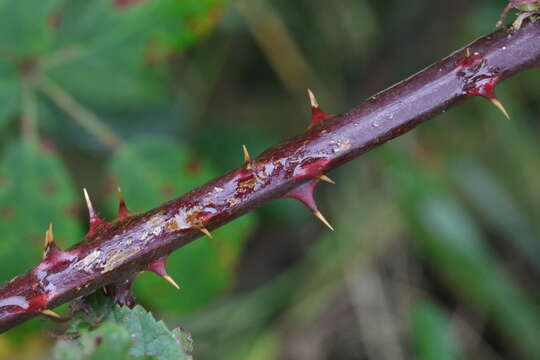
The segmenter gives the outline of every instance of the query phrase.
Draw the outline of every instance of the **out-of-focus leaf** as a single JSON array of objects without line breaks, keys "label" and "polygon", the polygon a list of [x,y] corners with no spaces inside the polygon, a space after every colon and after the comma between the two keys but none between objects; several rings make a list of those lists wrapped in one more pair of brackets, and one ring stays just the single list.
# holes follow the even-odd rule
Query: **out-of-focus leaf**
[{"label": "out-of-focus leaf", "polygon": [[[168,272],[190,295],[185,295],[169,286],[160,278],[151,273],[143,274],[135,283],[137,294],[142,301],[157,308],[177,313],[184,313],[202,307],[231,285],[233,270],[242,251],[244,242],[254,225],[254,215],[249,214],[213,232],[213,240],[205,237],[194,242],[173,253],[169,258],[167,265]],[[196,187],[218,175],[201,160],[190,155],[188,150],[166,139],[154,138],[135,141],[120,149],[111,161],[110,168],[113,175],[125,195],[128,207],[137,211],[146,210]],[[109,203],[111,208],[116,212],[117,202],[116,195],[112,194]]]},{"label": "out-of-focus leaf", "polygon": [[192,44],[214,27],[219,18],[221,17],[222,7],[229,0],[186,0],[182,1],[170,0],[161,0],[156,7],[156,13],[160,20],[158,25],[155,30],[156,34],[154,45],[152,49],[154,57],[161,57],[175,50],[184,48]]},{"label": "out-of-focus leaf", "polygon": [[201,0],[180,1],[172,0],[140,1],[128,6],[118,7],[112,0],[70,0],[62,7],[56,32],[55,49],[49,56],[62,58],[62,51],[67,60],[49,72],[56,81],[74,95],[94,104],[109,108],[140,108],[147,105],[155,105],[166,97],[163,67],[157,66],[172,52],[187,47],[213,26],[219,17],[216,11],[223,0]]},{"label": "out-of-focus leaf", "polygon": [[159,71],[145,63],[145,52],[156,18],[151,6],[142,4],[120,12],[110,0],[71,0],[62,8],[55,47],[56,52],[48,55],[60,57],[63,51],[67,60],[49,71],[50,76],[65,89],[76,97],[88,102],[108,108],[137,107],[154,104],[164,98],[164,78],[159,76]]},{"label": "out-of-focus leaf", "polygon": [[15,70],[11,64],[0,61],[0,130],[5,126],[10,118],[17,110],[20,87],[19,81],[17,78]]},{"label": "out-of-focus leaf", "polygon": [[54,225],[55,240],[62,246],[67,246],[79,240],[81,236],[81,230],[73,213],[77,203],[69,177],[58,156],[54,150],[42,148],[30,142],[17,142],[10,145],[6,150],[0,166],[0,230],[3,238],[0,244],[0,278],[4,281],[27,270],[36,263],[41,256],[44,233],[50,222]]},{"label": "out-of-focus leaf", "polygon": [[11,0],[4,0],[0,2],[0,37],[0,50],[2,54],[7,55],[11,58],[23,55],[26,56],[37,55],[45,51],[49,48],[54,37],[54,27],[50,20],[54,15],[54,11],[60,7],[65,0],[47,0],[33,1],[30,5],[27,1]]},{"label": "out-of-focus leaf", "polygon": [[[56,360],[87,359],[132,359],[149,358],[159,360],[191,360],[192,345],[190,333],[177,328],[170,331],[162,321],[156,321],[152,314],[139,305],[132,309],[112,304],[110,298],[106,298],[101,294],[94,294],[89,301],[92,305],[92,310],[89,315],[82,315],[82,319],[76,320],[71,331],[77,331],[81,336],[74,340],[58,342],[55,349],[55,356]],[[95,328],[89,324],[95,323],[99,317],[100,321],[99,327]]]},{"label": "out-of-focus leaf", "polygon": [[435,269],[446,279],[453,290],[472,303],[480,310],[492,316],[500,332],[504,334],[526,353],[533,358],[540,357],[540,344],[537,340],[540,335],[540,315],[530,300],[500,267],[475,224],[462,207],[450,196],[443,185],[429,174],[416,167],[414,162],[409,159],[405,153],[394,151],[387,147],[383,152],[390,161],[392,172],[389,177],[397,182],[395,188],[404,214],[414,235],[418,248]]},{"label": "out-of-focus leaf", "polygon": [[[41,76],[49,78],[64,91],[93,112],[109,114],[127,110],[135,111],[162,106],[170,100],[164,59],[172,52],[190,45],[215,23],[219,17],[218,7],[224,0],[186,1],[164,0],[138,1],[128,6],[121,6],[112,0],[46,0],[34,2],[32,6],[17,0],[1,0],[0,8],[0,60],[9,62],[10,67],[5,74],[0,64],[0,129],[16,111],[18,104],[17,100],[22,75],[39,74],[32,83],[45,93],[45,99],[52,96],[40,80]],[[48,104],[38,95],[38,107],[49,112]],[[41,121],[44,112],[39,111]],[[110,115],[106,121],[116,118]],[[156,55],[156,51],[164,53]]]},{"label": "out-of-focus leaf", "polygon": [[279,359],[281,355],[281,338],[276,331],[270,330],[258,337],[257,341],[247,350],[245,355],[242,356],[237,353],[235,358],[234,354],[231,359],[235,359],[239,358],[243,360],[272,360]]},{"label": "out-of-focus leaf", "polygon": [[454,172],[460,186],[464,191],[468,198],[479,212],[481,216],[489,225],[503,234],[506,240],[512,242],[515,246],[524,256],[528,258],[533,265],[540,268],[540,244],[537,240],[539,235],[525,214],[492,174],[478,163],[468,160],[463,159],[459,163]]},{"label": "out-of-focus leaf", "polygon": [[417,358],[423,360],[448,360],[461,358],[459,348],[456,340],[451,331],[449,321],[447,316],[437,305],[430,303],[416,305],[411,312],[411,327]]}]

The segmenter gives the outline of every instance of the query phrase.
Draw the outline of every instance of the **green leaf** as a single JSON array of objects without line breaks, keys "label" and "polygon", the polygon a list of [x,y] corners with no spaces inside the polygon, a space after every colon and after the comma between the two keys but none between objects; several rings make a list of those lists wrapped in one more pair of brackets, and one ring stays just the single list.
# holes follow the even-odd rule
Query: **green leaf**
[{"label": "green leaf", "polygon": [[0,232],[3,238],[0,244],[0,276],[2,281],[8,280],[13,276],[27,270],[41,258],[43,239],[45,231],[50,222],[54,225],[55,240],[62,246],[70,245],[79,240],[82,234],[73,210],[78,204],[71,182],[67,173],[57,154],[54,150],[42,148],[30,142],[16,142],[7,147],[0,166]]},{"label": "green leaf", "polygon": [[11,65],[0,61],[0,130],[6,125],[12,116],[16,113],[19,103],[20,84],[17,76],[16,69]]},{"label": "green leaf", "polygon": [[109,317],[122,324],[129,332],[134,341],[134,345],[131,349],[130,354],[137,356],[154,356],[158,359],[190,359],[181,346],[187,343],[183,339],[184,335],[178,330],[172,332],[168,330],[163,321],[156,321],[151,313],[147,312],[142,306],[138,305],[132,309],[116,306]]},{"label": "green leaf", "polygon": [[132,358],[129,352],[133,344],[133,342],[127,329],[120,325],[110,322],[105,322],[93,331],[86,330],[81,332],[81,336],[75,341],[60,341],[57,345],[54,351],[54,358],[58,360],[80,360],[84,359],[99,360],[119,360]]},{"label": "green leaf", "polygon": [[[50,54],[48,56],[60,58],[58,66],[47,72],[53,79],[74,96],[82,101],[109,108],[138,107],[154,104],[164,99],[164,79],[159,71],[145,63],[145,53],[154,24],[157,20],[151,6],[152,0],[124,11],[118,11],[111,0],[70,0],[62,9],[62,15],[55,46],[58,55]],[[61,60],[61,51],[65,51],[66,61]],[[48,62],[45,56],[44,64]]]},{"label": "green leaf", "polygon": [[411,322],[412,334],[415,345],[417,358],[423,360],[448,360],[460,358],[460,353],[456,338],[451,331],[449,320],[447,315],[436,305],[432,303],[417,304],[411,311]]},{"label": "green leaf", "polygon": [[221,7],[229,0],[186,0],[181,2],[174,0],[163,0],[156,3],[156,15],[160,20],[155,29],[155,45],[153,49],[154,56],[161,57],[175,50],[181,49],[191,45],[215,26],[221,11]]},{"label": "green leaf", "polygon": [[73,321],[70,333],[76,332],[81,335],[77,339],[68,341],[59,341],[56,345],[54,352],[56,360],[101,359],[136,359],[177,360],[191,360],[192,345],[191,336],[188,332],[177,328],[170,331],[162,321],[156,321],[152,314],[139,305],[132,309],[112,304],[111,300],[100,293],[96,293],[88,298],[88,303],[93,307],[89,315],[82,314],[80,319]]},{"label": "green leaf", "polygon": [[76,97],[98,106],[122,109],[156,105],[166,97],[166,78],[163,67],[156,66],[174,50],[181,49],[191,44],[203,33],[213,25],[218,17],[211,11],[224,0],[186,1],[167,0],[153,1],[146,1],[119,9],[112,0],[70,0],[62,7],[59,26],[56,32],[55,50],[47,55],[57,59],[61,59],[64,50],[67,58],[59,61],[59,66],[47,72],[56,82]]},{"label": "green leaf", "polygon": [[[167,265],[168,272],[186,292],[179,292],[160,278],[150,273],[144,273],[134,282],[139,299],[155,308],[176,313],[185,313],[204,306],[231,286],[233,272],[243,248],[244,242],[254,225],[255,220],[254,215],[249,214],[213,232],[214,239],[203,237],[175,252],[170,256]],[[131,142],[118,151],[111,160],[110,169],[114,179],[121,186],[129,208],[138,211],[146,210],[196,187],[213,178],[217,173],[200,159],[190,155],[188,150],[164,138],[148,138]],[[116,212],[118,202],[115,194],[111,194],[108,204],[112,211]]]},{"label": "green leaf", "polygon": [[28,56],[37,55],[47,50],[51,45],[54,35],[54,27],[51,21],[55,11],[60,7],[65,0],[45,0],[33,1],[30,5],[27,1],[11,0],[5,0],[0,3],[0,38],[0,49],[3,53],[11,57]]}]

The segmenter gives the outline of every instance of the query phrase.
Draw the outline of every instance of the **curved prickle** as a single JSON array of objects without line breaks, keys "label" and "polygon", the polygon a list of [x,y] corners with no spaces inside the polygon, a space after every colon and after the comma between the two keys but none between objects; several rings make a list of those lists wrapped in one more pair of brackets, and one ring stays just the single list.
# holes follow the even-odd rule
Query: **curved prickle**
[{"label": "curved prickle", "polygon": [[45,235],[44,246],[43,259],[44,259],[52,252],[57,249],[57,247],[54,241],[52,226],[52,224],[49,224],[49,226],[47,230]]},{"label": "curved prickle", "polygon": [[48,309],[45,309],[40,311],[41,314],[46,316],[50,318],[57,319],[59,320],[63,318],[58,314],[53,311]]},{"label": "curved prickle", "polygon": [[318,209],[314,197],[314,193],[315,187],[319,180],[317,179],[315,180],[311,180],[283,195],[284,198],[290,198],[295,199],[299,201],[303,204],[326,226],[331,230],[334,231],[334,229]]},{"label": "curved prickle", "polygon": [[243,163],[246,168],[251,167],[251,164],[252,160],[246,145],[242,145],[243,153]]},{"label": "curved prickle", "polygon": [[320,175],[318,178],[321,180],[335,185],[336,184],[332,179],[325,175]]},{"label": "curved prickle", "polygon": [[493,98],[489,98],[489,101],[497,107],[503,114],[508,120],[510,120],[510,116],[509,114],[502,104],[496,97],[491,97]]},{"label": "curved prickle", "polygon": [[310,100],[311,107],[312,113],[312,117],[311,122],[308,128],[310,128],[320,123],[329,118],[333,117],[333,115],[326,114],[320,107],[318,102],[315,96],[311,90],[312,89],[308,89],[308,93]]},{"label": "curved prickle", "polygon": [[180,288],[178,284],[173,280],[171,276],[169,276],[166,270],[166,266],[165,266],[167,259],[167,257],[162,257],[149,264],[146,268],[146,270],[153,272],[164,279],[172,285],[177,289],[180,290]]},{"label": "curved prickle", "polygon": [[209,230],[204,227],[199,228],[200,231],[207,236],[212,239],[213,239],[213,235],[211,234]]},{"label": "curved prickle", "polygon": [[473,97],[476,96],[482,97],[488,100],[497,107],[507,119],[510,119],[508,112],[497,98],[494,90],[501,80],[503,75],[500,69],[496,67],[490,66],[485,57],[478,52],[471,55],[470,48],[467,48],[464,59],[458,63],[457,70],[457,77],[463,82],[462,89],[464,95]]},{"label": "curved prickle", "polygon": [[84,187],[83,191],[87,206],[89,215],[89,230],[86,236],[88,237],[92,237],[96,234],[103,229],[108,227],[108,223],[99,217],[94,210],[93,206],[87,191]]},{"label": "curved prickle", "polygon": [[118,187],[117,190],[118,197],[119,201],[118,214],[117,219],[122,219],[130,216],[131,214],[125,202],[125,199],[122,192],[120,187]]}]

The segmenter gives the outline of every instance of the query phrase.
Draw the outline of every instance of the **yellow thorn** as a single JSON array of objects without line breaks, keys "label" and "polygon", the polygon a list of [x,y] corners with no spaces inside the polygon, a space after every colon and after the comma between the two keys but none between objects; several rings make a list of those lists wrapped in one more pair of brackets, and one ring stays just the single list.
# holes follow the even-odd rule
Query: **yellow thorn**
[{"label": "yellow thorn", "polygon": [[178,290],[180,290],[180,288],[178,284],[168,275],[164,275],[163,278]]},{"label": "yellow thorn", "polygon": [[492,98],[490,99],[489,99],[504,115],[509,121],[510,119],[510,117],[508,113],[500,101],[496,98]]},{"label": "yellow thorn", "polygon": [[52,223],[50,223],[45,235],[45,242],[44,247],[46,248],[51,244],[54,242],[53,232],[52,227]]},{"label": "yellow thorn", "polygon": [[244,162],[245,165],[249,164],[251,161],[251,157],[246,146],[247,145],[242,145],[243,148]]},{"label": "yellow thorn", "polygon": [[50,223],[45,235],[44,249],[43,258],[44,258],[47,256],[49,248],[54,242],[53,232],[52,227],[52,223]]},{"label": "yellow thorn", "polygon": [[310,100],[311,106],[314,108],[319,108],[319,104],[315,96],[311,90],[311,89],[308,88],[308,93]]},{"label": "yellow thorn", "polygon": [[333,184],[335,184],[335,183],[332,179],[325,175],[321,175],[320,177],[319,175],[319,179],[326,182]]},{"label": "yellow thorn", "polygon": [[466,56],[468,59],[471,55],[471,53],[470,48],[466,48]]},{"label": "yellow thorn", "polygon": [[203,227],[203,228],[198,229],[202,232],[207,236],[212,239],[213,239],[213,238],[212,234],[207,230],[209,229],[207,229]]},{"label": "yellow thorn", "polygon": [[121,187],[118,186],[117,189],[117,194],[119,198],[120,201],[124,200],[124,197],[122,192]]},{"label": "yellow thorn", "polygon": [[334,229],[322,214],[318,211],[317,211],[313,214],[331,230],[334,231]]},{"label": "yellow thorn", "polygon": [[58,319],[61,319],[61,316],[54,312],[54,311],[46,309],[42,310],[41,309],[40,313],[46,316]]},{"label": "yellow thorn", "polygon": [[86,189],[87,188],[83,188],[83,191],[86,202],[89,212],[90,216],[92,216],[94,215],[94,211],[93,206],[90,199],[89,195]]}]

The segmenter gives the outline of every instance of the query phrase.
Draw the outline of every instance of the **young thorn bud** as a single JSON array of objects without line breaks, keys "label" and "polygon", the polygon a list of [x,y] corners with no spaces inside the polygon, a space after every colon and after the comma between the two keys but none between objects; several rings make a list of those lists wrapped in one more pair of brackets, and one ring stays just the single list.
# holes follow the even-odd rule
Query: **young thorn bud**
[{"label": "young thorn bud", "polygon": [[247,169],[250,169],[252,160],[246,145],[242,145],[243,151],[243,157],[244,157],[243,161],[244,167],[245,165]]},{"label": "young thorn bud", "polygon": [[43,259],[50,253],[51,249],[55,246],[54,241],[52,226],[52,223],[50,223],[45,235],[44,248]]},{"label": "young thorn bud", "polygon": [[131,214],[125,203],[125,199],[122,192],[120,187],[118,187],[117,190],[118,198],[119,200],[118,217],[120,219],[127,217],[129,217]]}]

